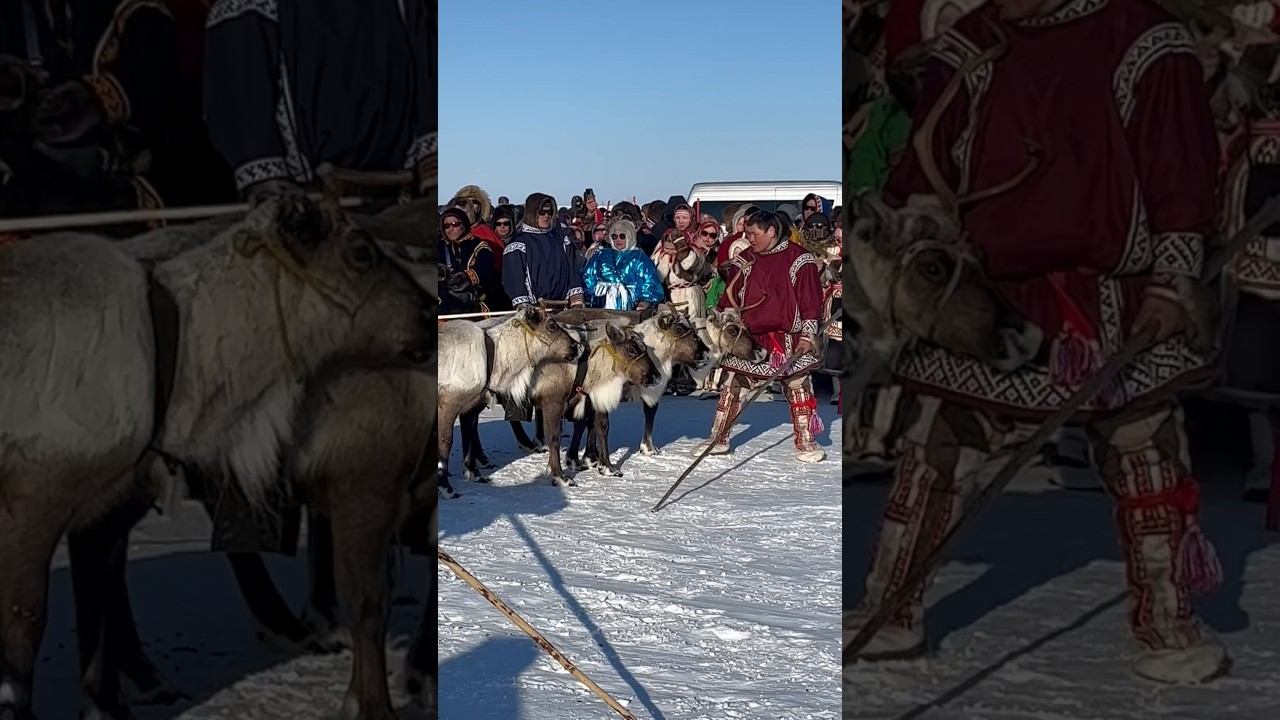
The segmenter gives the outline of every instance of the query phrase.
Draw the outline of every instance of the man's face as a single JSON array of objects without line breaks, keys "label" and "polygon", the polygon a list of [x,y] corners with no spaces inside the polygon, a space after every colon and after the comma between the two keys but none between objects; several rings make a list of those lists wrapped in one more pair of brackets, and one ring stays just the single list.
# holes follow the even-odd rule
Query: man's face
[{"label": "man's face", "polygon": [[496,234],[501,238],[509,237],[513,231],[512,221],[506,218],[502,218],[495,221],[494,224]]},{"label": "man's face", "polygon": [[682,232],[688,228],[692,221],[692,216],[690,212],[684,209],[677,211],[674,215],[674,222],[676,229]]},{"label": "man's face", "polygon": [[746,236],[753,251],[760,253],[768,250],[777,244],[777,236],[776,232],[772,227],[764,228],[758,225],[749,225],[746,230]]},{"label": "man's face", "polygon": [[462,223],[458,218],[451,216],[447,216],[443,221],[442,225],[446,238],[451,241],[456,241],[463,235],[462,227]]},{"label": "man's face", "polygon": [[480,201],[476,199],[466,199],[459,202],[459,207],[466,213],[469,220],[473,225],[477,222],[482,205]]},{"label": "man's face", "polygon": [[607,228],[598,225],[593,231],[593,242],[601,245],[606,238],[607,232]]},{"label": "man's face", "polygon": [[537,212],[537,224],[540,229],[550,229],[554,219],[555,209],[549,205],[545,205]]}]

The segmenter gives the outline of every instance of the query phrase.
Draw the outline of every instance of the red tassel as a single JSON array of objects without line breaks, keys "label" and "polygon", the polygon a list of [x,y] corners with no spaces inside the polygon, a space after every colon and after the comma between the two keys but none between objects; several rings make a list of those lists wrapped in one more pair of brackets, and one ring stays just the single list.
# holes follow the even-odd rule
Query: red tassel
[{"label": "red tassel", "polygon": [[776,370],[782,366],[786,360],[786,357],[781,351],[775,350],[770,353],[770,357],[769,361],[770,367]]},{"label": "red tassel", "polygon": [[1100,366],[1100,347],[1097,341],[1088,338],[1076,330],[1072,324],[1065,323],[1060,334],[1054,342],[1049,361],[1050,382],[1071,388],[1080,387]]},{"label": "red tassel", "polygon": [[824,431],[825,427],[815,408],[813,413],[810,415],[809,426],[809,430],[812,435],[816,437]]},{"label": "red tassel", "polygon": [[1185,530],[1179,544],[1178,553],[1175,563],[1175,581],[1194,595],[1200,595],[1212,592],[1223,583],[1223,571],[1215,549],[1211,543],[1201,530],[1197,521],[1193,515],[1187,517]]}]

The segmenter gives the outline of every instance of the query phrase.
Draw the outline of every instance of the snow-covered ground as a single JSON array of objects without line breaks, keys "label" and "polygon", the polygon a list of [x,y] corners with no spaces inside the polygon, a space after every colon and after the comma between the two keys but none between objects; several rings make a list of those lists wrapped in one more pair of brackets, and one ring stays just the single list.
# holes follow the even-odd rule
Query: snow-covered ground
[{"label": "snow-covered ground", "polygon": [[[350,673],[350,654],[293,657],[273,651],[258,641],[224,556],[208,553],[209,524],[201,508],[184,505],[175,518],[148,517],[133,536],[129,581],[142,638],[153,661],[190,698],[172,706],[134,707],[138,720],[312,720],[333,716],[340,706]],[[37,670],[36,713],[41,720],[62,720],[78,717],[79,684],[70,577],[64,550],[58,551],[52,577],[49,621]],[[422,617],[428,583],[425,558],[407,558],[392,617],[389,666],[398,675],[405,648]],[[305,555],[295,559],[271,556],[267,560],[284,594],[299,609],[305,597]],[[396,689],[392,677],[395,707],[407,707],[409,699]],[[421,716],[405,709],[401,716],[409,720]]]},{"label": "snow-covered ground", "polygon": [[[829,460],[814,466],[795,462],[786,403],[762,401],[748,408],[735,436],[733,456],[708,458],[672,497],[672,504],[655,515],[648,510],[690,462],[695,443],[707,434],[715,405],[711,400],[667,397],[659,409],[656,439],[664,454],[651,458],[632,454],[644,423],[638,404],[627,404],[613,416],[611,438],[625,478],[604,478],[592,472],[579,474],[579,488],[556,489],[545,476],[546,456],[520,454],[500,414],[487,412],[480,429],[487,451],[498,466],[491,486],[456,481],[463,498],[441,502],[441,545],[544,634],[594,680],[641,718],[684,720],[838,718],[840,705],[839,648],[841,496],[839,451],[829,445],[840,434],[834,406],[819,406],[834,432],[821,438]],[[440,717],[444,720],[583,720],[610,717],[611,711],[472,590],[443,568],[439,569]]]},{"label": "snow-covered ground", "polygon": [[[1280,717],[1280,535],[1263,530],[1263,506],[1238,501],[1239,485],[1231,481],[1229,468],[1197,468],[1201,476],[1218,480],[1207,484],[1202,520],[1223,561],[1225,587],[1197,602],[1204,619],[1223,639],[1235,661],[1230,675],[1204,687],[1165,688],[1136,679],[1128,670],[1136,652],[1127,630],[1124,576],[1112,524],[1112,502],[1104,494],[1058,490],[1040,477],[1026,475],[987,509],[976,526],[965,532],[926,598],[926,625],[935,653],[921,661],[851,666],[844,678],[845,719],[854,720],[1142,720],[1153,718],[1184,720],[1257,720]],[[871,545],[888,485],[857,483],[845,487],[845,604],[852,608],[861,596]]]}]

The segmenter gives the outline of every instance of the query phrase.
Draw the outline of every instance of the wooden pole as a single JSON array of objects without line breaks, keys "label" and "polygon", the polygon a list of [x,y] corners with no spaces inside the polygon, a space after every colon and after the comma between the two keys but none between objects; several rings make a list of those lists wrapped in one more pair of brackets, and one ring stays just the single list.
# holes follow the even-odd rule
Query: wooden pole
[{"label": "wooden pole", "polygon": [[[248,203],[167,208],[148,210],[127,210],[36,216],[0,220],[0,234],[105,226],[160,221],[172,221],[195,220],[226,215],[245,214],[251,209]],[[340,200],[340,207],[357,207],[366,204],[365,198],[350,197]],[[310,194],[315,199],[321,198],[320,194]]]},{"label": "wooden pole", "polygon": [[585,674],[547,639],[500,599],[473,575],[453,559],[443,549],[437,548],[438,560],[483,597],[530,637],[543,650],[556,660],[574,677],[585,685],[625,720],[636,720],[635,716]]}]

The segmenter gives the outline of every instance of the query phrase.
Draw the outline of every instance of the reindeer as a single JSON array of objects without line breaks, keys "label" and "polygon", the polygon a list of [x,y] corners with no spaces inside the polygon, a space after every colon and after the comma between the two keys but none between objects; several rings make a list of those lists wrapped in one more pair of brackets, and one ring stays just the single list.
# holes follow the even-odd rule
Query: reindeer
[{"label": "reindeer", "polygon": [[[0,639],[5,663],[0,664],[0,716],[30,717],[34,664],[43,630],[50,557],[61,537],[68,533],[73,577],[87,588],[77,609],[82,648],[97,645],[91,656],[82,657],[85,715],[109,719],[129,716],[119,699],[117,660],[122,640],[113,629],[128,603],[122,592],[128,532],[139,517],[137,498],[160,494],[147,474],[136,471],[148,448],[174,465],[200,469],[232,483],[256,504],[275,487],[283,449],[291,444],[307,381],[326,367],[348,360],[379,366],[428,361],[436,339],[427,296],[337,209],[298,198],[271,199],[209,242],[156,263],[150,271],[111,240],[68,232],[9,244],[0,250],[0,303],[9,308],[0,321],[0,438],[0,522],[17,542],[0,544]],[[157,340],[165,305],[182,321],[171,351]],[[171,384],[157,372],[157,363],[169,353],[175,358]]]},{"label": "reindeer", "polygon": [[[616,477],[621,475],[607,460],[607,416],[621,403],[626,384],[652,388],[659,376],[656,364],[642,338],[634,332],[602,321],[589,324],[582,334],[585,342],[590,348],[588,355],[574,363],[549,363],[538,368],[531,381],[530,396],[542,414],[542,438],[547,442],[549,471],[554,484],[576,486],[577,482],[564,476],[560,454],[560,426],[566,411],[576,420],[583,420],[587,415],[589,407],[596,410],[594,432],[605,470]],[[570,449],[570,461],[577,465],[576,446]]]},{"label": "reindeer", "polygon": [[[1016,312],[986,276],[979,253],[967,241],[960,218],[960,208],[1013,189],[1039,166],[1035,145],[1028,143],[1029,162],[1016,176],[992,188],[959,196],[947,185],[935,161],[933,139],[938,122],[969,73],[1003,54],[1007,42],[995,26],[1001,40],[995,45],[966,59],[954,74],[912,138],[916,155],[935,194],[911,196],[903,207],[893,211],[878,198],[867,193],[856,200],[858,211],[852,229],[852,241],[844,244],[848,262],[843,262],[844,310],[860,327],[858,340],[867,372],[888,364],[913,341],[925,340],[984,361],[1003,371],[1014,371],[1035,357],[1043,339],[1043,332]],[[853,447],[853,423],[845,422],[845,447]]]},{"label": "reindeer", "polygon": [[[526,307],[516,312],[513,317],[485,325],[461,321],[451,321],[443,325],[440,338],[438,427],[440,490],[448,497],[457,497],[449,480],[448,466],[455,420],[462,416],[466,478],[483,481],[469,452],[473,447],[467,429],[475,425],[487,391],[521,402],[530,395],[536,373],[547,363],[575,362],[582,356],[582,345],[540,307]],[[483,365],[476,361],[480,358],[486,359]]]}]

